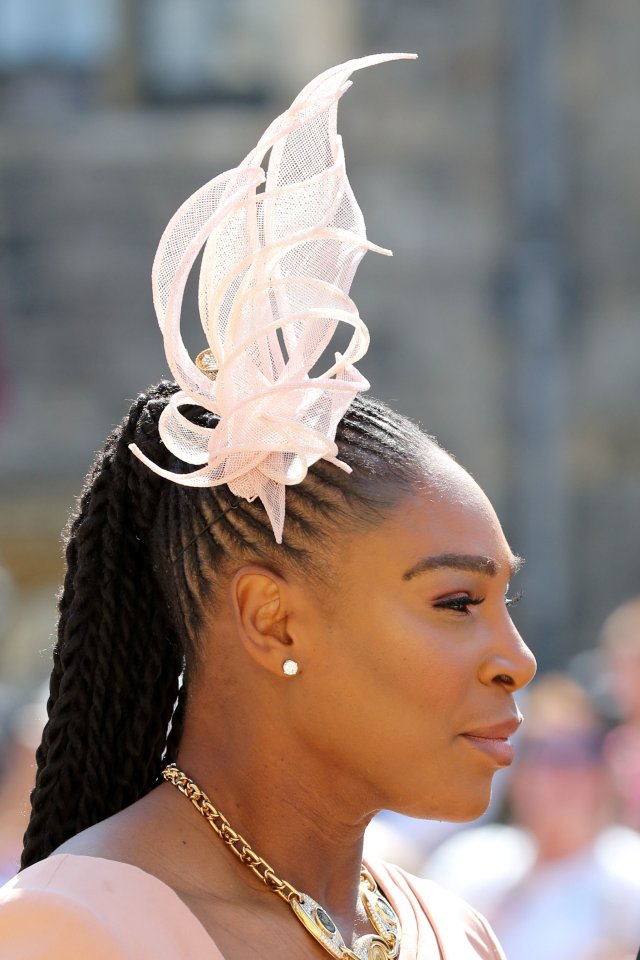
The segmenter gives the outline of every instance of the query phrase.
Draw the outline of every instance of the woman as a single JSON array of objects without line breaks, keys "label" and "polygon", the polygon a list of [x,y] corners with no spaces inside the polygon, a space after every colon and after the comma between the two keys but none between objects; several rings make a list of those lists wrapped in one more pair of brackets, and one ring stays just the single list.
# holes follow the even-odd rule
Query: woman
[{"label": "woman", "polygon": [[[351,71],[389,57],[376,57],[339,66],[311,82],[239,167],[198,191],[174,216],[160,244],[153,275],[156,306],[175,383],[163,383],[139,397],[94,464],[68,535],[67,564],[50,698],[20,876],[4,888],[0,910],[0,956],[123,958],[205,956],[222,960],[341,957],[361,960],[502,957],[500,949],[484,920],[457,898],[382,863],[361,864],[363,830],[377,810],[388,808],[419,817],[471,820],[486,809],[493,773],[511,761],[510,737],[520,720],[512,695],[532,678],[535,663],[508,616],[506,590],[517,565],[488,500],[470,476],[414,424],[361,393],[368,385],[352,364],[366,350],[366,330],[346,292],[367,243],[361,215],[346,179],[334,113]],[[209,347],[192,363],[179,336],[180,304],[186,276],[204,241],[200,305]],[[352,342],[321,377],[309,376],[341,320],[354,327]],[[269,171],[262,191],[259,163],[270,150]]]}]

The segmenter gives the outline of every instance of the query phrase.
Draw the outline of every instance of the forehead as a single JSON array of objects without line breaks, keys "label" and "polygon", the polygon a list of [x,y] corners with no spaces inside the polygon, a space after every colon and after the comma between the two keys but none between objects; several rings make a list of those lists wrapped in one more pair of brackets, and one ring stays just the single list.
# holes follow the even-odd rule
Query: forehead
[{"label": "forehead", "polygon": [[426,492],[407,500],[390,520],[394,530],[393,536],[400,550],[416,551],[422,555],[435,555],[446,554],[482,557],[499,565],[511,563],[512,555],[493,507],[478,487],[478,494],[471,490],[464,496],[435,496]]},{"label": "forehead", "polygon": [[402,569],[403,573],[428,556],[457,555],[467,557],[490,558],[499,568],[511,568],[514,559],[492,505],[477,483],[460,467],[451,460],[438,465],[437,475],[430,471],[421,490],[415,491],[399,501],[382,522],[351,542],[349,546],[350,560],[365,570],[375,566],[380,574],[385,569]]}]

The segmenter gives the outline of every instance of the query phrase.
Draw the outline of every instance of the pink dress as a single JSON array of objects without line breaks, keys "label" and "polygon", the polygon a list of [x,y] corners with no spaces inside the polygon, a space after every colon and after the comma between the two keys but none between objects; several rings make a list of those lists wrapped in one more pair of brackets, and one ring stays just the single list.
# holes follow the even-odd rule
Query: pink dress
[{"label": "pink dress", "polygon": [[[132,865],[94,857],[64,854],[53,856],[29,868],[0,888],[0,959],[5,960],[175,960],[181,956],[225,960],[203,926],[173,890],[157,878]],[[506,960],[487,922],[462,900],[428,880],[416,879],[393,865],[368,863],[369,868],[399,915],[402,934],[400,960]]]}]

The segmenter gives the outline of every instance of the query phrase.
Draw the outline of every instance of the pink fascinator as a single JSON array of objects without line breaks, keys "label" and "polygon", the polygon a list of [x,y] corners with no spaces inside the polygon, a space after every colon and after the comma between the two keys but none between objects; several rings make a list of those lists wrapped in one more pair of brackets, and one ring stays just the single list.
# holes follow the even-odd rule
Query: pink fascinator
[{"label": "pink fascinator", "polygon": [[[323,457],[349,473],[351,468],[337,458],[336,429],[355,395],[370,386],[354,365],[368,350],[369,332],[348,294],[357,266],[368,249],[390,256],[390,252],[367,241],[364,219],[347,178],[341,138],[337,133],[337,105],[354,71],[385,61],[414,58],[409,54],[383,54],[352,60],[322,73],[306,86],[287,110],[270,125],[252,152],[235,168],[209,181],[182,204],[165,229],[155,257],[152,274],[154,304],[170,369],[181,390],[171,398],[158,421],[161,440],[176,457],[195,468],[191,473],[176,473],[161,469],[132,444],[131,451],[157,474],[185,486],[205,487],[226,484],[234,495],[251,501],[259,497],[267,511],[277,542],[282,543],[286,486],[303,481],[310,466]],[[181,307],[188,274],[204,246],[199,283],[199,312],[208,346],[194,361],[185,349],[180,330]],[[315,370],[340,324],[351,326],[351,340],[325,371]],[[196,404],[220,418],[211,429],[191,423],[180,408]],[[266,171],[261,166],[270,150]]]}]

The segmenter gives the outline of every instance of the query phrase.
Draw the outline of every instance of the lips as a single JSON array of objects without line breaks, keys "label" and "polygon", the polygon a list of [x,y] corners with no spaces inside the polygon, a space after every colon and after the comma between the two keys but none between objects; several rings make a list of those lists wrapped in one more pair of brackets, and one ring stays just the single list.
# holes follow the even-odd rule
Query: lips
[{"label": "lips", "polygon": [[519,727],[523,717],[519,714],[499,723],[474,728],[461,735],[473,748],[482,752],[490,757],[499,766],[509,766],[513,760],[513,746],[509,739]]},{"label": "lips", "polygon": [[511,716],[505,720],[496,724],[479,727],[465,731],[463,735],[476,738],[493,739],[507,739],[517,731],[523,719],[521,714]]}]

